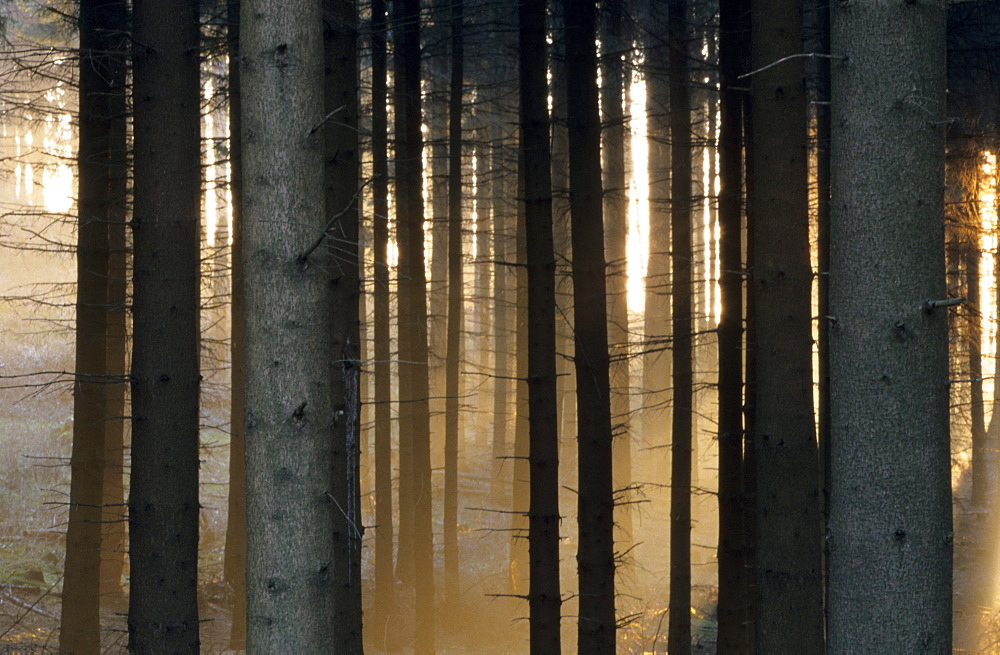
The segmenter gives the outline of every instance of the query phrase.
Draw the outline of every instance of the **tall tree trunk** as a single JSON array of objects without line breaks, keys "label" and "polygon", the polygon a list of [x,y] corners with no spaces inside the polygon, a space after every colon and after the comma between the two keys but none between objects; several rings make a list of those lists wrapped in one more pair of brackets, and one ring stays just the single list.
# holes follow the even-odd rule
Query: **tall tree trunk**
[{"label": "tall tree trunk", "polygon": [[124,475],[127,374],[127,355],[129,336],[127,323],[128,285],[128,262],[127,223],[129,212],[128,111],[127,107],[128,9],[125,0],[114,0],[108,26],[108,57],[111,81],[108,100],[109,138],[108,239],[107,320],[106,373],[109,377],[106,393],[104,492],[102,525],[101,595],[104,600],[122,596],[128,548],[126,530]]},{"label": "tall tree trunk", "polygon": [[336,120],[325,122],[323,136],[325,167],[325,221],[322,247],[332,252],[334,265],[329,271],[331,290],[331,370],[333,465],[331,492],[336,504],[333,520],[334,633],[339,652],[362,654],[362,587],[361,564],[362,526],[360,498],[360,333],[359,310],[360,289],[359,228],[360,160],[358,128],[359,92],[357,49],[357,0],[324,0],[324,116],[336,113]]},{"label": "tall tree trunk", "polygon": [[110,266],[111,172],[111,97],[115,91],[114,30],[122,27],[116,14],[121,9],[115,1],[82,0],[80,7],[79,30],[80,48],[78,176],[79,174],[77,259],[76,340],[69,521],[67,529],[63,608],[61,614],[60,649],[69,652],[96,652],[100,650],[100,613],[102,524],[106,477],[106,423],[110,408],[107,349]]},{"label": "tall tree trunk", "polygon": [[385,0],[372,0],[372,173],[374,288],[373,292],[374,318],[373,324],[375,431],[374,443],[375,477],[375,593],[372,626],[374,635],[389,635],[387,621],[394,604],[393,515],[391,450],[390,307],[388,252],[388,204],[387,87],[386,14]]},{"label": "tall tree trunk", "polygon": [[694,319],[692,309],[693,300],[692,206],[692,133],[690,97],[688,5],[686,0],[668,0],[670,87],[671,184],[672,344],[673,402],[672,406],[670,565],[670,601],[668,647],[671,652],[688,652],[691,645],[691,505],[693,341]]},{"label": "tall tree trunk", "polygon": [[[526,263],[527,253],[525,214],[523,206],[518,202],[515,241],[516,263],[515,322],[516,411],[513,450],[512,511],[510,565],[511,593],[524,596],[528,591],[529,575],[529,550],[528,541],[530,501],[530,441],[528,373],[528,284]],[[518,151],[517,198],[524,198],[525,176],[523,153],[519,147]]]},{"label": "tall tree trunk", "polygon": [[[755,444],[757,475],[755,594],[757,652],[787,649],[805,653],[823,652],[822,584],[820,550],[819,464],[813,411],[811,305],[812,275],[809,246],[806,105],[802,59],[796,58],[752,75],[754,150],[755,257],[753,283],[756,306],[757,395]],[[754,71],[802,51],[802,20],[797,2],[778,2],[753,1],[752,58]]]},{"label": "tall tree trunk", "polygon": [[246,452],[248,497],[247,650],[266,652],[322,652],[334,642],[335,578],[334,527],[336,505],[331,427],[334,411],[331,369],[341,356],[332,352],[330,271],[336,270],[332,248],[325,242],[323,143],[318,133],[324,118],[322,4],[319,0],[301,0],[278,5],[258,0],[246,0],[242,15],[244,175],[253,182],[245,196],[244,262],[246,287]]},{"label": "tall tree trunk", "polygon": [[447,329],[445,467],[444,528],[445,592],[446,604],[456,607],[459,599],[458,490],[459,411],[461,390],[460,374],[464,295],[462,233],[462,129],[463,73],[463,0],[453,0],[451,6],[451,82],[449,103],[448,266],[448,306]]},{"label": "tall tree trunk", "polygon": [[[830,288],[831,460],[829,652],[863,649],[869,651],[950,652],[952,631],[952,541],[948,405],[947,310],[933,303],[945,299],[942,222],[945,107],[945,4],[932,3],[833,5],[831,52],[842,58],[832,64],[833,188]],[[893,25],[893,48],[884,48],[884,26]]]},{"label": "tall tree trunk", "polygon": [[613,483],[618,502],[615,510],[616,542],[620,551],[628,550],[632,543],[632,520],[627,489],[631,484],[631,435],[629,401],[629,339],[627,286],[628,191],[625,172],[625,155],[627,136],[623,106],[626,72],[623,60],[629,52],[623,35],[624,9],[622,0],[604,0],[602,4],[601,63],[601,103],[604,127],[602,134],[605,245],[607,261],[608,313],[609,350],[611,355],[610,374],[613,432]]},{"label": "tall tree trunk", "polygon": [[[434,555],[432,533],[432,504],[429,417],[426,279],[424,261],[420,59],[420,0],[401,0],[395,53],[397,94],[395,103],[397,152],[396,161],[397,214],[399,253],[400,405],[407,408],[405,422],[401,421],[401,441],[409,441],[410,479],[408,486],[401,485],[401,510],[403,494],[410,494],[407,502],[412,503],[412,547],[410,553],[399,552],[400,560],[409,556],[416,591],[415,650],[418,655],[434,652]],[[406,453],[400,452],[401,462]]]},{"label": "tall tree trunk", "polygon": [[243,247],[244,235],[243,192],[242,92],[240,58],[240,30],[241,0],[227,0],[227,40],[229,71],[229,101],[231,178],[230,182],[232,223],[231,316],[231,404],[228,515],[225,548],[224,573],[234,595],[233,615],[230,642],[231,648],[238,650],[246,648],[246,473],[245,458],[246,328]]},{"label": "tall tree trunk", "polygon": [[612,446],[603,214],[601,199],[600,119],[598,105],[596,38],[596,4],[584,0],[563,0],[566,40],[570,176],[575,321],[579,460],[578,507],[579,535],[578,556],[579,596],[578,648],[580,652],[598,654],[615,652],[615,609],[613,517]]},{"label": "tall tree trunk", "polygon": [[512,387],[510,379],[515,372],[511,370],[510,339],[512,332],[512,288],[516,283],[516,271],[511,265],[515,256],[511,244],[513,227],[505,190],[507,181],[502,171],[505,163],[502,136],[497,128],[491,139],[492,196],[493,200],[495,261],[494,269],[495,343],[495,377],[493,420],[491,496],[499,507],[508,507],[511,501],[506,497],[507,489],[505,470],[506,458],[509,454],[510,410],[510,396]]},{"label": "tall tree trunk", "polygon": [[743,358],[743,283],[741,198],[742,192],[742,92],[738,88],[742,61],[739,36],[740,2],[723,0],[720,4],[720,48],[721,126],[719,150],[721,188],[719,197],[721,318],[718,328],[719,514],[719,551],[718,649],[727,653],[750,653],[747,629],[747,595],[743,511]]},{"label": "tall tree trunk", "polygon": [[197,600],[198,541],[199,353],[199,276],[200,148],[199,3],[195,0],[140,0],[133,3],[134,71],[134,274],[132,388],[132,449],[129,508],[131,569],[129,605],[129,650],[133,652],[199,652],[199,631]]},{"label": "tall tree trunk", "polygon": [[529,524],[530,574],[529,608],[531,653],[539,654],[560,653],[559,498],[559,441],[556,388],[555,331],[555,263],[553,236],[549,117],[547,107],[545,2],[520,3],[519,16],[519,48],[521,139],[525,177],[525,211],[528,287],[528,371],[530,438],[530,501]]}]

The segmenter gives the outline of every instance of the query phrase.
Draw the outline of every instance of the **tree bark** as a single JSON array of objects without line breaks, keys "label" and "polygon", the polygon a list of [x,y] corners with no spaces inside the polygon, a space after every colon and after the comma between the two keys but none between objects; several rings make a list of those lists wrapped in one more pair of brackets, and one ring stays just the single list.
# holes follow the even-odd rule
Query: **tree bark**
[{"label": "tree bark", "polygon": [[583,0],[564,0],[566,40],[570,176],[575,322],[575,360],[578,384],[577,388],[579,481],[578,502],[579,544],[577,557],[580,601],[578,631],[579,652],[598,654],[615,652],[615,609],[613,516],[612,447],[607,316],[606,272],[601,194],[600,119],[598,105],[596,38],[596,4]]},{"label": "tree bark", "polygon": [[337,268],[325,234],[323,144],[319,131],[324,118],[322,2],[303,0],[277,5],[259,0],[246,0],[242,15],[243,134],[245,189],[244,259],[246,288],[246,454],[248,495],[247,650],[266,652],[322,652],[335,640],[335,576],[334,531],[335,511],[332,423],[335,419],[331,370],[341,354],[332,352],[330,271]]},{"label": "tree bark", "polygon": [[[947,310],[927,302],[945,299],[942,214],[945,108],[945,4],[938,1],[898,4],[833,5],[832,21],[832,176],[833,193],[830,278],[831,495],[829,534],[829,652],[899,650],[943,653],[952,651],[952,543],[948,400]],[[885,25],[893,25],[892,48],[884,48]]]},{"label": "tree bark", "polygon": [[134,272],[132,388],[132,450],[129,508],[131,569],[129,607],[129,650],[133,652],[199,652],[199,630],[197,600],[198,541],[199,347],[200,82],[199,77],[199,3],[195,0],[140,1],[133,3],[134,73]]},{"label": "tree bark", "polygon": [[530,435],[530,499],[529,522],[530,576],[529,605],[531,653],[539,654],[560,653],[559,498],[559,442],[556,388],[555,330],[555,263],[553,236],[549,117],[547,106],[545,1],[519,4],[519,43],[521,142],[524,160],[525,184],[525,212],[528,286],[528,375]]},{"label": "tree bark", "polygon": [[336,119],[327,121],[323,127],[325,168],[325,242],[321,246],[331,252],[334,265],[329,271],[331,294],[331,371],[333,467],[331,492],[335,501],[333,528],[334,633],[339,652],[362,654],[362,596],[361,547],[364,527],[361,520],[360,447],[361,400],[360,395],[360,326],[359,317],[360,283],[359,234],[360,160],[358,120],[359,110],[359,88],[357,50],[357,0],[323,0],[324,51],[324,116],[336,112]]}]

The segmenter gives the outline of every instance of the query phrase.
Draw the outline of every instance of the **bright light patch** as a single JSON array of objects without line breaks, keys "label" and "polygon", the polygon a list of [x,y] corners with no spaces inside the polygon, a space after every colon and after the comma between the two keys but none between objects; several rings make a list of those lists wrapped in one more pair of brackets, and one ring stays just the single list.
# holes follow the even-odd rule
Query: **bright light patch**
[{"label": "bright light patch", "polygon": [[[994,360],[997,353],[997,323],[998,315],[997,304],[996,259],[998,242],[997,229],[997,158],[994,153],[984,152],[978,179],[979,213],[981,223],[980,238],[980,250],[987,255],[981,258],[980,265],[981,351],[984,359]],[[995,382],[992,375],[984,375],[983,392],[985,398],[993,398]]]},{"label": "bright light patch", "polygon": [[646,103],[646,84],[644,80],[633,78],[629,91],[630,106],[627,113],[632,117],[629,126],[631,133],[632,177],[629,183],[628,196],[629,206],[627,244],[627,302],[629,311],[639,313],[644,311],[645,294],[644,279],[646,275],[648,252],[649,208],[648,152]]}]

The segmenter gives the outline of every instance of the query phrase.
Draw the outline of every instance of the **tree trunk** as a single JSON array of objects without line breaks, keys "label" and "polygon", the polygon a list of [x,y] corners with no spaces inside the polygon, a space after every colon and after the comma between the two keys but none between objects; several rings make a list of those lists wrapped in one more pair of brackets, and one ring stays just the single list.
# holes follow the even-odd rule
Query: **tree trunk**
[{"label": "tree trunk", "polygon": [[[950,652],[952,631],[952,542],[948,405],[947,310],[932,303],[945,299],[942,222],[942,204],[945,109],[945,6],[943,3],[833,5],[831,52],[840,58],[832,64],[833,190],[830,287],[831,459],[829,652],[868,651]],[[893,25],[893,48],[884,48],[885,25]]]},{"label": "tree trunk", "polygon": [[668,647],[671,652],[689,652],[691,644],[691,496],[693,368],[692,355],[694,320],[692,309],[693,299],[692,269],[694,260],[692,250],[692,136],[688,52],[689,48],[688,5],[686,0],[668,0],[670,87],[671,184],[672,342],[672,377],[673,383],[671,463],[670,596]]},{"label": "tree trunk", "polygon": [[240,58],[240,28],[241,0],[227,0],[228,32],[230,149],[231,175],[230,183],[232,223],[231,318],[231,405],[228,519],[226,533],[224,571],[226,580],[233,590],[234,600],[230,645],[235,650],[246,649],[246,473],[245,460],[246,326],[243,248],[244,235],[243,192],[242,92]]},{"label": "tree trunk", "polygon": [[334,519],[336,508],[331,421],[335,419],[331,372],[341,353],[334,353],[330,334],[332,299],[329,274],[335,267],[331,244],[325,242],[323,143],[318,132],[324,117],[322,5],[318,0],[303,0],[277,5],[257,0],[247,0],[242,15],[244,175],[252,184],[246,188],[244,247],[246,294],[246,453],[248,497],[247,650],[266,652],[322,652],[334,641],[335,592],[337,563],[334,553]]},{"label": "tree trunk", "polygon": [[511,366],[510,343],[512,332],[512,288],[516,283],[516,270],[510,265],[515,256],[514,250],[511,246],[512,236],[511,214],[505,192],[507,180],[502,171],[505,162],[502,136],[497,129],[491,140],[492,194],[493,199],[495,263],[494,269],[495,341],[495,382],[493,420],[491,496],[501,508],[509,506],[507,478],[504,473],[509,453],[509,446],[511,391],[511,378],[514,374]]},{"label": "tree trunk", "polygon": [[601,199],[600,119],[598,105],[596,38],[596,6],[591,2],[564,0],[566,40],[571,211],[575,318],[579,463],[578,517],[579,525],[578,568],[580,601],[578,631],[579,652],[598,654],[615,652],[615,609],[613,517],[612,446],[603,214]]},{"label": "tree trunk", "polygon": [[195,0],[140,1],[133,3],[134,71],[134,272],[132,388],[132,437],[129,512],[131,569],[129,607],[129,650],[133,652],[199,652],[199,631],[197,600],[198,541],[199,347],[200,82],[199,77],[199,3]]},{"label": "tree trunk", "polygon": [[528,373],[530,436],[530,500],[529,523],[530,576],[529,604],[531,653],[539,654],[560,653],[559,498],[559,443],[556,389],[555,331],[555,263],[553,237],[549,118],[547,106],[545,2],[520,3],[519,16],[519,40],[521,143],[524,160],[525,184],[525,211],[528,288]]},{"label": "tree trunk", "polygon": [[448,264],[448,306],[447,329],[445,469],[444,528],[445,600],[449,606],[456,607],[459,600],[458,501],[458,460],[460,419],[459,412],[461,393],[460,374],[464,295],[462,233],[462,112],[463,90],[463,0],[453,0],[451,6],[451,81],[449,105]]},{"label": "tree trunk", "polygon": [[325,163],[325,242],[321,245],[333,255],[334,266],[329,272],[331,291],[331,347],[333,359],[331,369],[333,468],[331,492],[337,508],[333,515],[334,633],[339,652],[362,654],[362,585],[361,566],[362,526],[360,498],[360,333],[359,312],[360,284],[359,235],[360,157],[358,132],[359,94],[357,51],[357,0],[324,0],[324,116],[336,112],[336,120],[325,122],[323,143]]},{"label": "tree trunk", "polygon": [[721,127],[719,150],[721,188],[719,197],[721,318],[718,328],[719,513],[719,551],[718,649],[727,653],[750,653],[747,626],[747,590],[743,512],[743,366],[743,255],[741,203],[742,181],[742,93],[738,88],[742,59],[740,50],[739,25],[741,3],[721,1],[720,6],[720,47]]},{"label": "tree trunk", "polygon": [[393,529],[393,515],[391,451],[390,306],[388,252],[388,158],[386,18],[385,0],[372,0],[372,173],[374,288],[373,294],[374,314],[373,322],[375,433],[374,441],[375,461],[375,594],[372,626],[374,635],[389,635],[387,621],[394,604]]},{"label": "tree trunk", "polygon": [[[823,652],[822,587],[820,548],[819,464],[813,411],[812,370],[811,296],[812,274],[809,248],[806,105],[802,60],[796,58],[752,75],[754,149],[755,259],[753,281],[756,309],[757,394],[755,443],[757,476],[755,595],[757,652],[787,649],[805,653]],[[797,2],[775,2],[753,1],[752,58],[754,70],[802,51],[802,21]]]},{"label": "tree trunk", "polygon": [[[409,555],[416,593],[415,651],[419,655],[434,652],[434,555],[432,533],[432,504],[429,417],[426,279],[424,261],[424,245],[422,183],[422,163],[419,0],[401,0],[395,53],[397,94],[395,106],[397,154],[396,158],[397,226],[399,253],[400,405],[407,408],[405,415],[401,410],[401,442],[409,441],[410,481],[406,487],[401,479],[401,511],[403,494],[410,494],[407,502],[412,503],[412,548],[410,553],[400,552],[400,560]],[[400,452],[401,463],[407,453]]]},{"label": "tree trunk", "polygon": [[106,428],[110,407],[108,357],[110,254],[111,186],[112,94],[116,93],[115,30],[122,27],[117,14],[121,9],[115,1],[82,0],[80,7],[79,29],[80,49],[78,173],[79,177],[77,261],[76,338],[70,497],[60,635],[60,649],[73,653],[100,651],[100,607],[102,544],[102,519],[107,515],[104,509],[107,460]]}]

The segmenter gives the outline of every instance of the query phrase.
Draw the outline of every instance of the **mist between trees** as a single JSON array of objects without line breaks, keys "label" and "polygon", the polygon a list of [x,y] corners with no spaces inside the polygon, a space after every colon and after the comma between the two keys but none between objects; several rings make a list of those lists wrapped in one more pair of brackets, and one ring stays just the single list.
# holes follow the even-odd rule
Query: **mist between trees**
[{"label": "mist between trees", "polygon": [[0,64],[0,290],[4,304],[0,358],[0,644],[13,652],[725,653],[994,652],[1000,639],[998,332],[997,108],[1000,104],[1000,10],[993,2],[798,3],[787,0],[538,0],[290,0],[14,0],[1,4],[4,55]]}]

